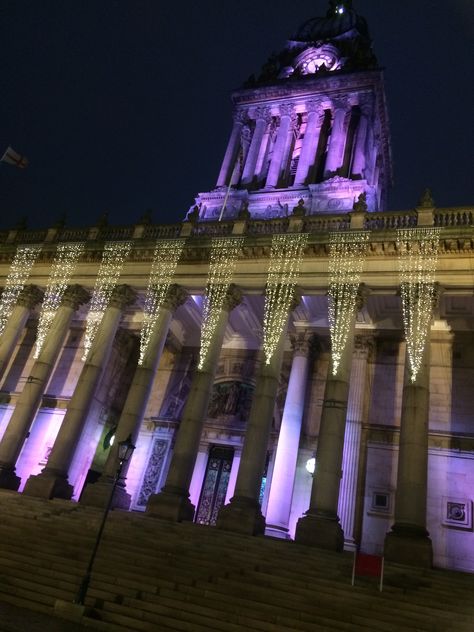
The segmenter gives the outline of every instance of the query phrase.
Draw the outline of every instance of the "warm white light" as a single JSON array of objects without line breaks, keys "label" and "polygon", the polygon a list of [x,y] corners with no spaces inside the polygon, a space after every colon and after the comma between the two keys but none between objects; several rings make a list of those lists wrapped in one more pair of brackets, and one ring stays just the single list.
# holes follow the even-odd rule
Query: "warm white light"
[{"label": "warm white light", "polygon": [[284,235],[273,235],[265,298],[263,329],[263,349],[265,356],[266,364],[269,364],[285,327],[293,298],[296,284],[299,274],[303,255],[309,235],[305,233],[291,233]]},{"label": "warm white light", "polygon": [[156,244],[153,259],[144,305],[144,318],[141,330],[140,343],[140,351],[139,364],[142,365],[144,360],[147,349],[158,318],[159,311],[167,295],[171,281],[175,273],[178,261],[181,255],[184,245],[184,240],[159,240]]},{"label": "warm white light", "polygon": [[125,259],[127,258],[131,248],[131,242],[107,242],[104,247],[102,259],[90,304],[90,309],[87,317],[84,348],[82,360],[85,361],[105,312],[110,300],[111,296],[120,276]]},{"label": "warm white light", "polygon": [[198,368],[202,369],[204,365],[218,321],[219,315],[222,309],[231,282],[237,259],[241,251],[243,238],[213,238],[210,257],[210,264],[203,306],[203,317],[201,333],[201,344]]},{"label": "warm white light", "polygon": [[314,474],[316,465],[316,461],[315,457],[311,457],[313,458],[308,459],[305,466],[308,473],[313,474]]},{"label": "warm white light", "polygon": [[60,305],[62,298],[74,271],[78,260],[84,250],[84,243],[58,244],[57,251],[52,266],[40,312],[34,356],[35,359],[38,358],[46,336],[50,328],[57,310]]},{"label": "warm white light", "polygon": [[32,268],[41,250],[41,246],[18,246],[0,299],[0,336],[3,332],[8,320],[30,274]]},{"label": "warm white light", "polygon": [[356,302],[365,255],[369,238],[369,232],[338,232],[330,235],[329,286],[329,298],[328,311],[331,340],[331,350],[332,372],[333,376],[337,375],[341,360],[350,332],[350,328],[356,307]]},{"label": "warm white light", "polygon": [[404,326],[410,370],[410,380],[414,383],[421,367],[424,352],[432,317],[435,274],[438,260],[440,229],[436,228],[401,230],[397,232],[401,294]]}]

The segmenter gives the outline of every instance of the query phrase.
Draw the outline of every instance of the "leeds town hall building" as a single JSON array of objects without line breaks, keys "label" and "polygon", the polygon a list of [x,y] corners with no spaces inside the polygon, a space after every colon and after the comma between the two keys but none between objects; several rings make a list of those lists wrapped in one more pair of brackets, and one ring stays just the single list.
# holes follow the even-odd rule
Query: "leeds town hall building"
[{"label": "leeds town hall building", "polygon": [[112,506],[176,522],[191,521],[228,532],[272,536],[335,551],[360,549],[396,562],[474,571],[473,495],[474,485],[474,421],[471,396],[474,385],[473,207],[438,208],[427,190],[409,211],[386,211],[392,176],[390,137],[382,71],[373,52],[366,21],[347,2],[330,2],[327,16],[308,20],[263,67],[260,74],[233,93],[229,140],[214,189],[198,193],[182,222],[159,226],[145,216],[133,225],[112,226],[104,219],[88,228],[51,227],[36,231],[19,227],[0,234],[0,488],[35,498],[57,498],[87,506],[104,507],[116,474],[118,442],[129,437],[137,447],[119,482]]}]

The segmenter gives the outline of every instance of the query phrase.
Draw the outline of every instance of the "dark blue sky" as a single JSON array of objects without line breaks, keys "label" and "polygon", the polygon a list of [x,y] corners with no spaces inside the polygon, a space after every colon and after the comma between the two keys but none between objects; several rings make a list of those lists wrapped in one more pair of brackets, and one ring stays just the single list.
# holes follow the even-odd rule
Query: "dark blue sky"
[{"label": "dark blue sky", "polygon": [[[154,222],[181,221],[197,193],[213,188],[231,127],[230,92],[261,66],[273,50],[279,50],[296,27],[310,17],[325,14],[328,0],[240,0],[236,2],[208,0],[167,3],[157,0],[0,0],[0,39],[2,46],[0,117],[0,151],[10,144],[29,158],[31,166],[22,171],[0,165],[0,229],[11,226],[24,215],[31,227],[48,227],[65,212],[69,226],[90,225],[106,210],[112,224],[134,223],[146,209],[152,209]],[[431,186],[437,206],[474,205],[473,169],[474,55],[474,0],[354,0],[354,6],[368,21],[377,57],[386,70],[386,83],[391,124],[395,179],[390,209],[413,208],[425,186]]]}]

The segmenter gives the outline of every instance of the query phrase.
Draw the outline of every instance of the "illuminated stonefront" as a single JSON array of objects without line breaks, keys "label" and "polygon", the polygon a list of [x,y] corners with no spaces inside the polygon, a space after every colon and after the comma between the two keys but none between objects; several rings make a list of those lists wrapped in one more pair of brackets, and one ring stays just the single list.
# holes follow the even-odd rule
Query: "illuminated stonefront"
[{"label": "illuminated stonefront", "polygon": [[[356,547],[406,562],[437,565],[474,570],[472,515],[474,480],[474,431],[470,406],[474,369],[472,277],[474,207],[438,209],[427,194],[417,208],[406,212],[384,211],[391,169],[382,75],[372,54],[365,22],[345,3],[331,3],[330,16],[305,23],[279,57],[266,63],[261,76],[234,95],[235,119],[216,188],[200,195],[184,222],[168,226],[146,224],[0,233],[0,285],[7,290],[0,350],[0,486],[37,496],[69,496],[91,506],[104,504],[114,471],[117,441],[132,435],[138,445],[114,504],[172,519],[192,519],[226,529],[296,538],[307,544],[337,549]],[[61,247],[81,243],[75,263],[61,274],[67,284],[37,359],[34,355],[41,302]],[[431,273],[418,282],[438,285],[411,289],[409,297],[400,296],[400,260],[410,262],[400,243],[410,235],[419,250],[422,233],[440,237]],[[407,322],[428,310],[428,332],[416,340],[419,370],[414,377],[405,343]],[[344,236],[365,236],[352,268],[336,265]],[[89,297],[107,286],[107,300],[93,302],[102,320],[86,354],[86,332],[91,330]],[[232,255],[221,261],[220,276],[209,274],[218,243],[226,243]],[[355,292],[339,300],[339,273]],[[316,455],[315,477],[306,470],[306,461]],[[204,305],[213,315],[212,327],[203,323]],[[25,246],[39,250],[25,260]],[[339,371],[330,371],[336,357]]]}]

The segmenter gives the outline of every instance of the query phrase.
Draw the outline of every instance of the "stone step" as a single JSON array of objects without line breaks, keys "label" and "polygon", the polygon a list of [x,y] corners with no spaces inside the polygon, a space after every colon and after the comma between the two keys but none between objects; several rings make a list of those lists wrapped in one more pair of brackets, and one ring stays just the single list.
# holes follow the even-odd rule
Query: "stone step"
[{"label": "stone step", "polygon": [[[237,598],[224,600],[220,594],[209,591],[200,591],[196,589],[192,594],[188,591],[185,595],[163,589],[157,597],[151,601],[172,607],[177,607],[191,611],[206,611],[213,612],[215,617],[220,613],[228,617],[233,615],[239,623],[243,624],[250,628],[260,630],[274,630],[276,625],[286,630],[293,629],[300,631],[327,630],[329,625],[334,626],[339,623],[331,617],[325,617],[323,612],[319,612],[317,617],[312,617],[311,621],[305,621],[294,616],[294,612],[283,607],[275,608],[275,606]],[[349,629],[338,624],[337,629]],[[142,605],[142,608],[148,608],[148,605]],[[365,630],[365,627],[360,627],[360,630]],[[355,631],[358,627],[351,627]]]},{"label": "stone step", "polygon": [[[275,594],[270,591],[263,591],[257,585],[248,588],[220,584],[206,584],[199,582],[196,587],[184,588],[185,592],[195,595],[204,594],[208,596],[212,595],[215,601],[221,600],[224,604],[227,599],[233,604],[256,609],[262,608],[266,611],[270,607],[276,613],[281,612],[283,608],[281,604],[285,603],[284,610],[288,618],[300,619],[304,621],[319,621],[320,617],[332,620],[342,629],[350,630],[354,623],[361,625],[366,629],[377,630],[397,630],[401,627],[394,627],[389,623],[393,617],[369,608],[370,602],[364,594],[366,607],[361,599],[359,608],[349,607],[341,609],[341,599],[336,595],[331,602],[319,603],[315,594],[312,601],[306,598],[296,599],[281,593]],[[417,629],[415,623],[401,616],[397,618],[399,622],[404,624],[404,629]],[[365,614],[370,609],[370,618]],[[418,629],[432,629],[432,627]],[[165,590],[164,594],[168,594]]]}]

